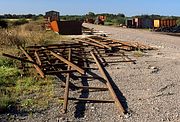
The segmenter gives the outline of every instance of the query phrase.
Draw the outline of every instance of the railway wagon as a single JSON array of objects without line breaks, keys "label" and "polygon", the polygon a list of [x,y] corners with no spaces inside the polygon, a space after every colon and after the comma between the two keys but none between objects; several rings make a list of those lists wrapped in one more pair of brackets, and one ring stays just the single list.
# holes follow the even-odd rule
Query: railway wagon
[{"label": "railway wagon", "polygon": [[53,30],[53,31],[62,35],[81,35],[82,33],[82,22],[80,21],[61,21],[59,15],[60,15],[59,12],[53,11],[49,11],[45,13],[45,24],[46,30]]},{"label": "railway wagon", "polygon": [[144,18],[130,18],[126,20],[126,26],[129,28],[153,28],[153,23],[152,19]]},{"label": "railway wagon", "polygon": [[127,28],[132,28],[134,25],[132,17],[131,19],[126,19],[125,24]]},{"label": "railway wagon", "polygon": [[58,33],[62,35],[81,35],[82,33],[82,22],[80,21],[52,21],[51,23],[51,27],[53,31]]},{"label": "railway wagon", "polygon": [[154,28],[167,27],[172,27],[177,25],[176,22],[178,20],[174,19],[157,19],[155,20],[154,21]]}]

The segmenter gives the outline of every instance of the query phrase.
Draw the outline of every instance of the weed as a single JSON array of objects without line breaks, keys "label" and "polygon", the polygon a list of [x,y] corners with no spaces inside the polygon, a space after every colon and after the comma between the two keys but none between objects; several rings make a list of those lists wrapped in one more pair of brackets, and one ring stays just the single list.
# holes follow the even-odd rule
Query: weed
[{"label": "weed", "polygon": [[19,19],[13,22],[13,25],[16,26],[25,24],[29,22],[29,21],[24,18],[20,19]]},{"label": "weed", "polygon": [[43,24],[38,21],[32,21],[28,23],[20,26],[11,27],[10,26],[8,30],[4,29],[0,29],[0,47],[15,47],[20,45],[21,46],[36,45],[40,44],[39,45],[47,44],[59,41],[59,40],[66,39],[66,37],[64,36],[59,35],[54,33],[55,32],[49,31],[45,31],[45,30],[42,26]]},{"label": "weed", "polygon": [[25,107],[26,108],[32,106],[34,103],[35,102],[31,99],[24,99],[26,100],[22,100],[21,103],[21,107]]},{"label": "weed", "polygon": [[8,60],[5,58],[1,58],[0,61],[0,68],[1,66],[10,67],[14,65],[14,64],[13,60]]},{"label": "weed", "polygon": [[7,28],[8,26],[8,25],[7,21],[3,20],[0,20],[0,28]]},{"label": "weed", "polygon": [[9,109],[11,105],[13,105],[14,102],[8,95],[0,94],[0,99],[1,97],[0,102],[0,113],[3,112],[7,111],[7,109]]},{"label": "weed", "polygon": [[16,106],[16,108],[20,108],[20,110],[27,110],[27,112],[30,108],[36,110],[41,109],[45,109],[49,106],[50,102],[51,100],[52,102],[54,98],[54,94],[53,83],[54,79],[53,78],[39,79],[34,76],[24,77],[20,77],[20,73],[18,69],[13,66],[15,66],[13,61],[11,60],[4,59],[0,59],[0,106],[0,112],[5,112],[9,110],[10,110],[11,106],[17,105]]},{"label": "weed", "polygon": [[19,70],[16,68],[11,67],[14,65],[13,62],[13,60],[1,59],[0,62],[0,86],[10,86],[15,85],[15,81],[18,77],[20,74]]},{"label": "weed", "polygon": [[0,68],[0,85],[5,86],[15,85],[15,80],[18,78],[19,74],[20,74],[18,69],[16,68],[10,68],[2,66]]},{"label": "weed", "polygon": [[17,68],[11,67],[14,65],[12,60],[2,59],[0,61],[0,99],[1,97],[0,102],[0,112],[3,112],[8,110],[10,106],[12,106],[13,105],[15,100],[13,96],[14,91],[14,87],[16,84],[16,80],[19,76],[19,70]]},{"label": "weed", "polygon": [[[53,87],[54,79],[52,78],[41,79],[33,73],[32,73],[27,77],[20,77],[20,71],[16,68],[17,62],[5,58],[1,58],[1,55],[0,58],[0,112],[8,111],[10,106],[14,106],[14,105],[21,111],[37,110],[41,109],[41,110],[45,109],[55,100],[56,100],[54,93],[54,85]],[[32,45],[37,45],[48,44],[53,43],[66,38],[63,37],[50,31],[46,31],[41,28],[41,23],[42,22],[39,21],[35,22],[30,22],[26,24],[14,27],[12,29],[10,26],[8,30],[4,29],[0,29],[0,46],[1,52],[9,53],[11,54],[12,52],[17,54],[18,52],[17,45],[25,46]]]},{"label": "weed", "polygon": [[133,52],[133,56],[138,57],[143,57],[144,55],[144,53],[139,49]]}]

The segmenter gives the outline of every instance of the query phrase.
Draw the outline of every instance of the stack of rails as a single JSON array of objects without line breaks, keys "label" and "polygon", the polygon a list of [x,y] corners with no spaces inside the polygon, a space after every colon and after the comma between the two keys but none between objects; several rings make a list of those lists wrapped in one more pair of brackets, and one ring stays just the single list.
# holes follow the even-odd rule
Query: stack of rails
[{"label": "stack of rails", "polygon": [[[88,38],[80,39],[76,39],[72,42],[65,42],[61,44],[56,44],[41,46],[30,46],[23,48],[24,47],[19,47],[22,53],[20,57],[13,56],[8,54],[3,54],[4,56],[15,59],[20,60],[22,64],[29,63],[33,65],[39,75],[44,78],[48,75],[58,76],[64,83],[64,97],[60,98],[64,100],[63,107],[63,112],[66,113],[67,111],[68,101],[71,100],[83,102],[91,102],[114,103],[121,114],[127,113],[127,111],[123,105],[121,100],[117,95],[111,83],[108,73],[105,68],[107,63],[104,57],[123,57],[121,62],[130,62],[134,63],[136,61],[126,57],[120,50],[122,49],[130,51],[131,50],[139,48],[142,50],[154,49],[148,46],[141,44],[136,45],[128,42],[124,42],[111,39],[108,39],[100,37],[90,37]],[[100,100],[85,98],[78,98],[70,97],[69,95],[70,89],[84,89],[103,90],[108,90],[111,96],[111,100]],[[88,78],[90,76],[91,79],[95,79],[103,82],[106,87],[102,87],[78,86],[69,80],[76,76],[76,77],[80,78],[84,77]],[[101,76],[92,73],[93,69],[98,69]],[[98,67],[90,67],[93,62]],[[65,78],[67,80],[62,80],[61,78]],[[26,65],[21,65],[24,66]]]}]

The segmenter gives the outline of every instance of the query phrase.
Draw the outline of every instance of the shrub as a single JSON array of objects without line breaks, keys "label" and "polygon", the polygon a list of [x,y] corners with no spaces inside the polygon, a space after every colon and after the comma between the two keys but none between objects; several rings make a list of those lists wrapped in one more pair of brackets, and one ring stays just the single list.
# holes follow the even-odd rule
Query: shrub
[{"label": "shrub", "polygon": [[21,31],[20,33],[18,29],[14,29],[11,31],[7,31],[3,29],[1,29],[0,32],[0,47],[5,46],[10,46],[23,45],[24,43],[25,37],[23,36],[21,36]]},{"label": "shrub", "polygon": [[29,22],[28,20],[27,22],[27,20],[23,18],[24,19],[20,19],[14,22],[13,25],[16,26],[25,24]]},{"label": "shrub", "polygon": [[3,28],[7,28],[8,26],[8,22],[7,22],[4,20],[0,20],[0,27]]},{"label": "shrub", "polygon": [[1,58],[3,59],[0,59],[0,86],[13,86],[15,83],[15,81],[18,77],[20,73],[18,69],[16,68],[14,68],[14,64],[13,60],[9,60],[5,59]]},{"label": "shrub", "polygon": [[[19,74],[20,74],[18,69],[16,68],[11,67],[14,65],[12,61],[13,60],[1,59],[0,62],[0,113],[3,112],[5,112],[9,110],[13,105],[15,101],[15,97],[14,99],[13,96],[14,92],[13,88],[16,84],[16,81],[19,76]],[[13,94],[11,94],[12,92]]]},{"label": "shrub", "polygon": [[115,25],[125,24],[125,18],[119,17],[117,18],[112,20],[112,21],[114,24]]},{"label": "shrub", "polygon": [[0,94],[0,99],[1,97],[0,102],[0,113],[4,113],[4,112],[8,111],[8,109],[12,106],[14,102],[9,96],[9,95]]},{"label": "shrub", "polygon": [[180,19],[177,20],[177,25],[180,26]]},{"label": "shrub", "polygon": [[4,58],[1,58],[0,61],[0,67],[4,66],[9,67],[14,66],[14,64],[13,60],[8,60]]}]

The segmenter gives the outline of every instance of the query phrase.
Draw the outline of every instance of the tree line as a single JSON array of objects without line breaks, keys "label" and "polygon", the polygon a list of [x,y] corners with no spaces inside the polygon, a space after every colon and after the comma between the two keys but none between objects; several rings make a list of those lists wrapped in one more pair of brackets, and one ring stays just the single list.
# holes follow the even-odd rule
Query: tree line
[{"label": "tree line", "polygon": [[21,19],[19,18],[33,19],[34,17],[38,17],[43,16],[45,15],[39,14],[40,15],[30,14],[23,14],[19,15],[15,14],[3,14],[5,15],[0,15],[0,19]]},{"label": "tree line", "polygon": [[[83,21],[88,18],[96,20],[97,16],[106,16],[105,24],[108,25],[120,25],[120,24],[124,25],[127,18],[130,18],[124,15],[126,14],[121,13],[115,14],[107,13],[103,13],[97,14],[93,12],[88,12],[87,14],[83,15],[60,15],[60,19],[63,20],[74,20]],[[17,14],[3,14],[5,15],[0,15],[0,19],[23,19],[21,18],[36,20],[43,17],[45,16],[42,14],[37,15],[33,14],[15,15]],[[153,15],[141,15],[131,16],[134,17],[138,17],[144,19],[177,19],[180,24],[180,17],[176,16],[166,16],[151,14]]]}]

